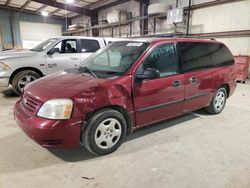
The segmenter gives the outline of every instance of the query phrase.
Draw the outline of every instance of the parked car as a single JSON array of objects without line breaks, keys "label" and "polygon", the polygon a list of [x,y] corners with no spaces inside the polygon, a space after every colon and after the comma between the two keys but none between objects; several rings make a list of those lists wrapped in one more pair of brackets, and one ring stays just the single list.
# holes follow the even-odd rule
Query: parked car
[{"label": "parked car", "polygon": [[18,125],[33,139],[41,145],[48,148],[52,147],[63,148],[83,145],[92,153],[100,155],[108,154],[116,150],[121,144],[126,136],[134,130],[155,123],[203,108],[212,114],[218,114],[224,109],[227,98],[234,93],[236,86],[236,71],[233,56],[225,45],[219,42],[211,40],[181,39],[171,38],[169,39],[149,39],[119,42],[112,43],[90,57],[78,68],[70,69],[47,76],[32,83],[25,87],[24,94],[14,107],[14,116]]},{"label": "parked car", "polygon": [[75,37],[64,36],[66,37],[60,37],[48,39],[37,46],[30,50],[11,50],[5,51],[0,53],[0,86],[5,87],[11,84],[14,90],[17,94],[21,94],[23,89],[27,83],[29,83],[43,76],[68,68],[79,67],[80,63],[86,58],[110,42],[119,40],[120,39],[108,38]]}]

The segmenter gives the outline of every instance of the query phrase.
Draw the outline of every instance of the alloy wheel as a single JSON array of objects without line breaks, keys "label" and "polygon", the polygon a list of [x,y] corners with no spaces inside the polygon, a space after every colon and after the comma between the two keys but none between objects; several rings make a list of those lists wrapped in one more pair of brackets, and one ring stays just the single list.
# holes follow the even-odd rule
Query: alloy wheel
[{"label": "alloy wheel", "polygon": [[95,132],[95,142],[97,146],[103,149],[108,149],[113,147],[119,140],[122,134],[122,127],[120,122],[116,119],[112,118],[107,118],[109,119],[106,119],[100,123]]},{"label": "alloy wheel", "polygon": [[20,91],[24,91],[23,90],[25,86],[26,85],[31,82],[37,79],[33,76],[31,75],[24,75],[26,76],[21,77],[18,82],[18,87]]},{"label": "alloy wheel", "polygon": [[225,93],[223,91],[219,91],[221,92],[218,92],[216,96],[214,101],[214,105],[216,109],[216,110],[220,111],[224,106],[226,98]]}]

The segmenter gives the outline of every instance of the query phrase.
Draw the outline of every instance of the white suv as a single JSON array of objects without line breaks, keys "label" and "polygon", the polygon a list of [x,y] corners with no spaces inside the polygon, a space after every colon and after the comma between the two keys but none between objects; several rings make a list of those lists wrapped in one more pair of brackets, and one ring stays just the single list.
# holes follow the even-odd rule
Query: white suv
[{"label": "white suv", "polygon": [[74,37],[70,36],[64,36],[62,37],[52,38],[45,41],[40,44],[34,48],[30,50],[14,50],[4,51],[0,53],[0,86],[4,87],[12,84],[13,89],[17,94],[21,94],[23,89],[26,84],[35,80],[41,77],[64,69],[76,67],[80,66],[80,62],[96,51],[112,41],[120,40],[122,39],[106,38],[79,37],[77,36]]}]

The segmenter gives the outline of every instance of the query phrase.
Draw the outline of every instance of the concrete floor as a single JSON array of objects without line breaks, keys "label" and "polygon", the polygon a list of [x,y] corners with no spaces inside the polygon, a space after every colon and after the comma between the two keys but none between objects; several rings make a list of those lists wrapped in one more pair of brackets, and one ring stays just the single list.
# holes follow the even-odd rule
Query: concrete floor
[{"label": "concrete floor", "polygon": [[66,187],[83,188],[94,187],[117,188],[122,187],[127,188],[156,188],[171,187],[204,188],[208,187],[215,188],[250,188],[250,85],[239,84],[237,91],[229,100],[225,110],[222,114],[214,116],[208,115],[204,112],[200,111],[182,116],[161,124],[141,130],[128,137],[127,141],[115,153],[102,157],[95,157],[89,154],[83,149],[75,149],[50,151],[39,146],[26,136],[16,125],[12,117],[12,108],[17,98],[8,90],[3,91],[5,94],[0,93],[0,188],[23,187],[27,188],[32,187]]}]

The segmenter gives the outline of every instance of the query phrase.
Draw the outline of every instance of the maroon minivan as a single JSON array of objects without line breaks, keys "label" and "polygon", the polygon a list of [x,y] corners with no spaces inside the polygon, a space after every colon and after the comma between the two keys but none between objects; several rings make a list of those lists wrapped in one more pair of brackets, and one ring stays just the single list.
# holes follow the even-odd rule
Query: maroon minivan
[{"label": "maroon minivan", "polygon": [[227,99],[236,89],[236,74],[233,56],[225,45],[213,40],[205,40],[174,38],[164,39],[144,39],[129,41],[115,42],[98,51],[83,62],[80,67],[62,71],[35,81],[27,86],[22,97],[16,104],[14,108],[14,114],[17,124],[34,140],[44,147],[55,147],[59,148],[72,147],[83,145],[89,151],[95,154],[104,155],[115,151],[121,144],[126,136],[135,129],[155,123],[203,108],[212,114],[218,114],[224,109]]}]

